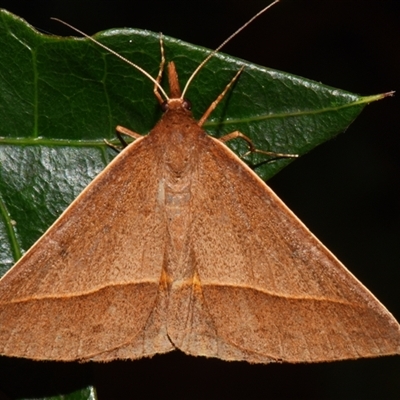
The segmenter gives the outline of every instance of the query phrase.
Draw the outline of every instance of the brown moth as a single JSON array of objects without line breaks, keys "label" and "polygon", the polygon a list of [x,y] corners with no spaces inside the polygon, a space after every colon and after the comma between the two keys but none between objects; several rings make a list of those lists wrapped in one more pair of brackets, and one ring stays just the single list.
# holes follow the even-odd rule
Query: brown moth
[{"label": "brown moth", "polygon": [[168,66],[170,93],[163,105],[165,112],[156,126],[144,137],[119,127],[119,131],[136,137],[90,184],[47,231],[0,281],[0,354],[42,360],[110,361],[117,359],[136,359],[179,349],[188,354],[258,363],[281,362],[316,362],[400,354],[400,326],[386,309],[335,257],[306,227],[259,177],[220,140],[208,136],[201,126],[215,106],[211,106],[199,123],[193,119],[188,102],[184,99],[179,86],[175,65],[171,62]]}]

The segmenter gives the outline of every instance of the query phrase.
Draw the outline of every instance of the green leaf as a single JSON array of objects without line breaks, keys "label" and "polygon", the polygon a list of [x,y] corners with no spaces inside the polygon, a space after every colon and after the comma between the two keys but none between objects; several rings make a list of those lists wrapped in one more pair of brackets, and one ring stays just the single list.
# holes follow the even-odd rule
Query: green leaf
[{"label": "green leaf", "polygon": [[41,399],[42,400],[96,400],[97,398],[96,392],[94,388],[90,387],[84,389],[75,391],[72,393],[67,394],[48,397]]},{"label": "green leaf", "polygon": [[[142,134],[147,134],[162,114],[154,96],[152,82],[139,72],[86,39],[53,37],[38,33],[24,21],[3,10],[0,17],[0,277],[29,248],[93,178],[101,171],[115,154],[104,143],[103,139],[114,140],[115,125],[122,125]],[[238,70],[244,65],[243,72],[204,126],[208,134],[219,137],[238,129],[253,141],[255,147],[261,150],[302,155],[346,129],[367,103],[382,98],[386,95],[363,97],[282,72],[258,66],[220,53],[210,60],[195,78],[187,93],[193,105],[194,116],[198,119],[223,90]],[[131,29],[114,29],[95,35],[96,39],[139,65],[153,76],[157,76],[160,62],[159,34]],[[166,59],[175,61],[182,86],[200,62],[209,54],[209,50],[166,37],[164,41]],[[262,178],[268,179],[293,160],[287,157],[269,162],[265,155],[254,153],[245,158]],[[245,141],[238,139],[227,144],[240,155],[248,150]]]}]

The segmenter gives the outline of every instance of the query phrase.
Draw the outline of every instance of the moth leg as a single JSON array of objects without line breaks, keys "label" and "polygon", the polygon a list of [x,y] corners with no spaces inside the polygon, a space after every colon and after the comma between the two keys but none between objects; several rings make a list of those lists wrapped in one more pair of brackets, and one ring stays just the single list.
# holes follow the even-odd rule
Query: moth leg
[{"label": "moth leg", "polygon": [[293,154],[281,153],[266,151],[257,149],[254,145],[250,138],[249,138],[241,132],[239,131],[234,131],[218,139],[222,142],[225,143],[229,141],[234,139],[239,138],[245,141],[247,144],[249,148],[248,152],[247,152],[240,157],[244,157],[251,153],[257,153],[275,157],[280,158],[295,158],[300,157],[296,154]]},{"label": "moth leg", "polygon": [[[134,138],[132,139],[137,139],[143,136],[129,129],[122,126],[117,126],[116,129],[115,133],[117,137],[121,143],[122,147],[122,149],[128,146],[128,144],[125,140],[122,135],[124,135]],[[118,152],[120,152],[121,148],[108,141],[105,138],[104,141],[109,147]]]},{"label": "moth leg", "polygon": [[103,139],[103,140],[108,147],[109,147],[118,153],[121,151],[121,148],[120,148],[112,143],[105,139]]},{"label": "moth leg", "polygon": [[[160,45],[161,59],[160,66],[158,74],[156,78],[156,81],[159,85],[161,82],[162,76],[164,68],[165,62],[165,58],[163,42],[163,37],[161,33],[160,35]],[[157,84],[154,84],[154,88],[153,91],[159,103],[162,104],[164,101],[159,91],[159,88]]]},{"label": "moth leg", "polygon": [[121,135],[122,134],[130,137],[134,139],[138,139],[142,137],[143,135],[140,134],[122,126],[118,125],[115,129],[116,129],[116,134],[118,138],[121,142],[124,147],[125,147],[128,145],[125,141]]},{"label": "moth leg", "polygon": [[240,75],[244,68],[244,66],[242,66],[233,78],[228,84],[222,92],[217,98],[217,99],[213,101],[209,107],[205,112],[198,122],[198,125],[201,127],[208,118],[209,116],[223,98],[227,92]]}]

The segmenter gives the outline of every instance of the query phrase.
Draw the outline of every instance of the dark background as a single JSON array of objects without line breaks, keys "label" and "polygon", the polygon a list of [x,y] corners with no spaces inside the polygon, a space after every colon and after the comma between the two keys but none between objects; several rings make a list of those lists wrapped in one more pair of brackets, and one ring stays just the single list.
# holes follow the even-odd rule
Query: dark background
[{"label": "dark background", "polygon": [[[399,158],[400,148],[399,96],[369,105],[345,133],[292,164],[269,182],[282,199],[358,278],[400,319],[400,200],[399,189],[400,167]],[[176,352],[140,361],[82,365],[76,364],[40,363],[6,359],[0,362],[0,389],[9,396],[41,396],[67,392],[91,383],[96,385],[100,399],[159,398],[190,399],[323,398],[363,398],[400,399],[400,357],[306,365],[250,365],[246,363],[228,363],[213,359],[193,358]],[[339,88],[366,95],[400,89],[400,0],[283,0],[255,22],[224,48],[225,52],[258,64],[300,75]],[[71,35],[69,30],[48,18],[58,17],[90,34],[113,27],[133,27],[151,30],[214,49],[237,28],[268,2],[259,0],[234,1],[230,0],[196,1],[163,0],[127,1],[62,0],[56,1],[0,0],[0,6],[24,18],[37,29],[54,34]]]}]

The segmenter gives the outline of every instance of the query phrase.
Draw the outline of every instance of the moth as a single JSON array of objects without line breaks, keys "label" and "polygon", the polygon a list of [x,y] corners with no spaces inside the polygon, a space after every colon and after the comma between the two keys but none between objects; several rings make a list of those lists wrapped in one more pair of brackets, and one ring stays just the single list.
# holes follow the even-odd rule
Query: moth
[{"label": "moth", "polygon": [[164,112],[160,120],[146,137],[118,126],[118,131],[136,138],[86,188],[47,231],[0,281],[0,355],[41,360],[111,361],[117,359],[137,359],[178,349],[188,354],[258,363],[281,362],[317,362],[395,354],[400,353],[400,325],[386,309],[307,228],[251,169],[223,143],[232,136],[246,138],[239,131],[221,140],[211,137],[201,127],[217,103],[213,103],[199,122],[193,118],[190,104],[181,91],[175,64],[171,61],[168,65],[169,96],[160,88],[159,77],[154,81],[156,95]]}]

